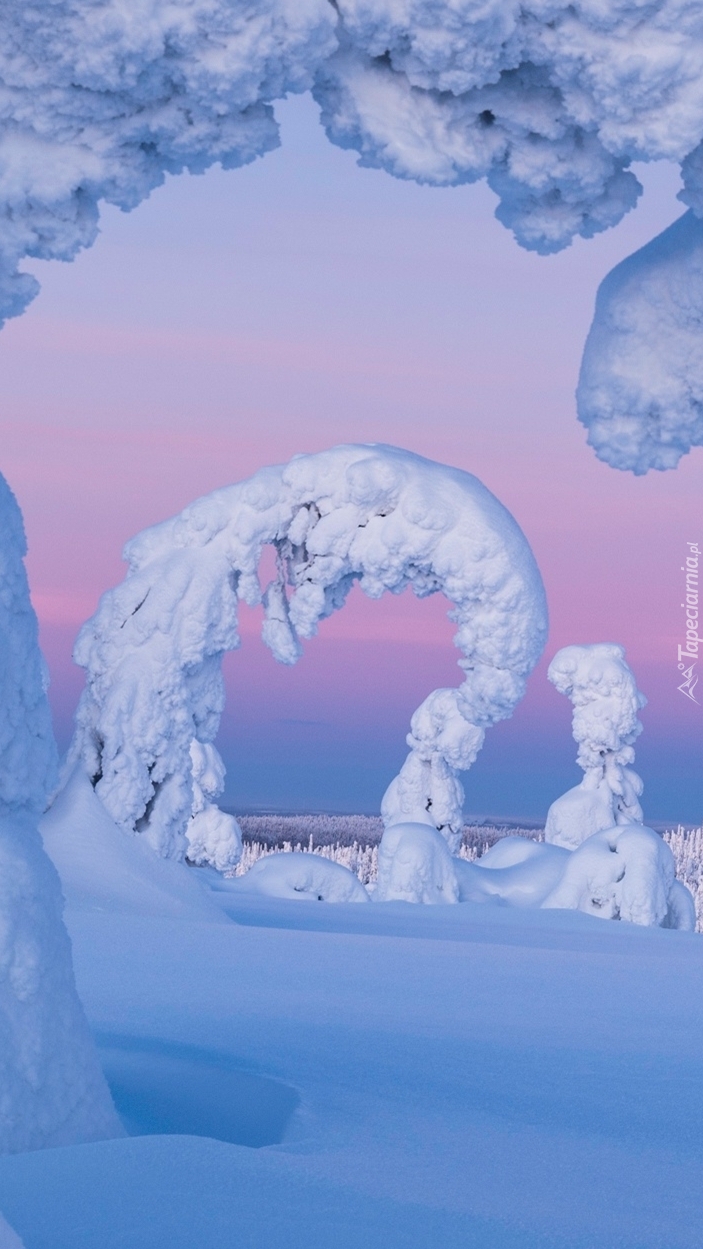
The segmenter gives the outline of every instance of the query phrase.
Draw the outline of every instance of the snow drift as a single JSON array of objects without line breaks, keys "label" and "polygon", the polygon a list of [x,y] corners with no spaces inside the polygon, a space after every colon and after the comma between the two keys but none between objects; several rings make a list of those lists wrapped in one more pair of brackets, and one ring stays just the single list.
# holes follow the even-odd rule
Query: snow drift
[{"label": "snow drift", "polygon": [[[295,663],[301,654],[301,639],[313,637],[320,621],[342,607],[354,582],[372,599],[410,587],[420,598],[441,591],[449,601],[465,679],[459,689],[434,691],[412,718],[408,759],[384,802],[386,823],[429,820],[453,845],[462,828],[462,789],[455,772],[473,763],[488,726],[512,713],[546,640],[546,607],[542,582],[528,543],[512,517],[475,477],[392,447],[362,444],[299,457],[198,500],[178,516],[139,535],[124,550],[130,568],[124,584],[104,594],[95,616],[81,629],[74,656],[88,674],[67,767],[80,762],[114,821],[128,833],[140,833],[163,858],[191,857],[224,868],[237,862],[242,845],[236,823],[222,829],[210,808],[207,827],[199,820],[204,793],[211,804],[223,785],[224,770],[213,745],[223,706],[222,655],[238,646],[237,602],[264,603],[263,637],[278,662]],[[277,578],[262,592],[257,571],[265,545],[276,548]]]},{"label": "snow drift", "polygon": [[[24,257],[70,259],[96,239],[101,200],[130,211],[171,173],[241,166],[279,145],[272,103],[290,93],[313,89],[329,139],[358,152],[360,163],[438,187],[486,179],[499,198],[497,215],[523,246],[545,253],[557,251],[578,235],[587,238],[617,223],[636,202],[642,188],[628,166],[634,159],[682,162],[685,202],[703,215],[703,13],[694,0],[619,1],[609,6],[581,4],[460,0],[256,0],[234,7],[225,0],[58,0],[33,6],[10,0],[3,6],[0,48],[0,320],[20,313],[39,290],[35,278],[20,269]],[[692,440],[687,405],[678,392],[696,389],[697,363],[661,352],[662,374],[671,373],[671,394],[653,373],[653,394],[626,393],[608,353],[598,365],[601,337],[597,331],[591,340],[582,390],[582,411],[599,454],[617,467],[669,467]],[[656,320],[662,302],[651,286],[635,294],[632,315]],[[662,403],[662,424],[672,434],[653,452],[650,428]],[[597,374],[597,398],[591,398],[590,373]],[[623,450],[622,419],[631,421]],[[671,318],[664,307],[664,335]]]},{"label": "snow drift", "polygon": [[24,564],[25,541],[20,511],[6,483],[0,480],[0,669],[0,1152],[7,1153],[99,1139],[121,1133],[75,988],[69,939],[62,920],[63,901],[58,877],[42,846],[36,823],[55,781],[56,755],[46,695],[46,675],[37,640],[37,622],[30,603]]}]

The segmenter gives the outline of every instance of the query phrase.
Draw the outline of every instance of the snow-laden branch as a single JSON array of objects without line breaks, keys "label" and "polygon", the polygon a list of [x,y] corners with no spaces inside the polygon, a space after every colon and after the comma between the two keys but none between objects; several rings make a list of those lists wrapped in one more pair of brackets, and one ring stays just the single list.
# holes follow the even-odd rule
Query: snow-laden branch
[{"label": "snow-laden branch", "polygon": [[62,918],[63,900],[58,876],[43,849],[36,825],[56,776],[56,754],[46,693],[46,673],[37,640],[37,621],[31,606],[24,564],[25,541],[20,511],[4,479],[0,477],[0,792],[0,1084],[2,1088],[2,1113],[0,1117],[0,1154],[75,1143],[122,1134],[75,989],[69,940]]},{"label": "snow-laden branch", "polygon": [[[132,210],[170,173],[242,166],[279,145],[273,104],[288,94],[313,89],[329,139],[358,152],[360,163],[426,184],[446,186],[486,179],[499,198],[497,215],[523,246],[548,254],[564,247],[577,235],[587,238],[617,223],[642,192],[630,162],[665,159],[682,163],[685,202],[703,216],[703,11],[697,0],[624,0],[603,4],[498,0],[281,0],[87,0],[6,0],[0,18],[0,321],[22,312],[39,289],[35,278],[20,269],[25,257],[70,259],[96,239],[101,201]],[[599,455],[618,467],[667,467],[701,435],[692,436],[684,391],[698,392],[697,363],[676,355],[672,392],[634,380],[629,393],[591,343],[581,407]],[[651,429],[661,405],[663,434],[651,449]],[[660,302],[654,296],[647,317],[656,322]],[[636,294],[634,316],[650,297]],[[597,396],[587,377],[596,373]],[[671,319],[664,309],[664,336]]]},{"label": "snow-laden branch", "polygon": [[[436,690],[413,716],[409,758],[386,799],[386,819],[427,819],[453,840],[461,828],[462,790],[455,772],[473,763],[488,725],[510,715],[544,646],[547,611],[541,579],[527,541],[512,517],[475,477],[391,447],[363,444],[295,458],[287,465],[263,469],[249,479],[200,499],[175,518],[142,533],[125,548],[130,570],[123,584],[105,594],[94,617],[81,630],[74,657],[88,672],[67,767],[80,759],[108,811],[124,830],[142,833],[161,856],[179,858],[195,844],[194,858],[224,867],[239,856],[238,830],[232,820],[228,835],[214,802],[224,779],[213,744],[224,702],[221,662],[224,652],[238,647],[237,602],[264,603],[263,638],[279,662],[294,663],[321,620],[342,607],[354,582],[371,598],[410,587],[419,598],[441,591],[450,602],[465,678],[458,690]],[[277,550],[278,576],[262,593],[257,570],[266,544]],[[218,822],[216,855],[207,830],[209,821]]]},{"label": "snow-laden branch", "polygon": [[577,761],[584,771],[583,781],[553,803],[547,816],[546,841],[573,849],[588,837],[618,824],[639,823],[642,819],[642,809],[638,800],[643,788],[642,780],[628,765],[634,761],[634,743],[643,729],[637,713],[646,703],[626,662],[624,648],[614,642],[579,646],[567,646],[556,654],[549,667],[548,676],[559,692],[566,694],[573,703],[573,733],[578,746]]}]

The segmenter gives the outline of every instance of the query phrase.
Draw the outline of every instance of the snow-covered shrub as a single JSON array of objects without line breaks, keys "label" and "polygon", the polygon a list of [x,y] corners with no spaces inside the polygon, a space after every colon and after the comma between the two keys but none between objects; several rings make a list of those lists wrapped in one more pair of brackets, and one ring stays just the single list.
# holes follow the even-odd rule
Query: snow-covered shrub
[{"label": "snow-covered shrub", "polygon": [[[225,774],[213,744],[223,706],[222,655],[238,646],[237,602],[264,603],[263,638],[279,662],[295,663],[301,654],[301,639],[313,637],[320,621],[342,607],[354,582],[371,598],[410,587],[420,598],[441,591],[450,602],[465,679],[458,690],[436,690],[415,713],[408,741],[412,751],[384,803],[385,820],[431,819],[454,845],[460,838],[463,793],[455,771],[472,763],[488,726],[511,713],[542,650],[547,631],[543,584],[527,541],[511,516],[475,477],[395,448],[368,444],[295,457],[288,465],[264,469],[246,481],[199,499],[178,516],[140,534],[125,547],[130,570],[122,585],[104,595],[95,616],[82,628],[74,654],[88,674],[67,767],[80,760],[109,813],[125,831],[141,833],[164,858],[188,856],[189,825],[199,803],[216,798]],[[211,856],[208,843],[211,815],[205,837],[194,824],[197,861],[234,861],[240,849],[236,824]],[[278,558],[278,577],[262,592],[257,572],[264,547],[273,544]]]},{"label": "snow-covered shrub", "polygon": [[575,909],[608,919],[626,920],[642,926],[661,926],[694,931],[696,919],[692,896],[676,878],[674,857],[662,837],[640,824],[626,823],[594,834],[579,845],[566,862],[562,878],[542,905],[546,908]]},{"label": "snow-covered shrub", "polygon": [[36,824],[55,780],[56,756],[46,692],[46,672],[39,649],[37,623],[30,601],[24,565],[25,541],[20,510],[4,480],[0,480],[0,788],[0,1154],[117,1136],[122,1134],[75,989],[69,940],[62,918],[63,900],[58,876],[44,850]]},{"label": "snow-covered shrub", "polygon": [[369,896],[353,872],[340,864],[315,854],[275,852],[261,858],[251,866],[245,874],[229,881],[229,888],[262,894],[271,897],[319,901],[334,903],[356,903],[369,901]]},{"label": "snow-covered shrub", "polygon": [[545,830],[545,841],[574,849],[587,838],[616,824],[642,821],[642,810],[638,800],[643,788],[641,778],[627,766],[634,761],[633,745],[642,728],[637,714],[647,701],[637,689],[635,679],[626,662],[624,649],[617,644],[604,643],[582,646],[568,646],[557,652],[549,667],[548,676],[557,689],[573,702],[573,733],[578,746],[577,761],[584,771],[583,781],[554,802],[548,812]]},{"label": "snow-covered shrub", "polygon": [[398,822],[385,829],[378,851],[378,874],[374,900],[379,902],[394,901],[429,904],[454,903],[459,900],[459,891],[453,858],[445,840],[430,823]]}]

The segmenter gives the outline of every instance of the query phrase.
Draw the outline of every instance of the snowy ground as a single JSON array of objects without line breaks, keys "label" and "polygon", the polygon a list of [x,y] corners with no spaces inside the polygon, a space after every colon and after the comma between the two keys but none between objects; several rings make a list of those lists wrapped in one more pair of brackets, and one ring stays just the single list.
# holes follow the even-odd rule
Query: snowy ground
[{"label": "snowy ground", "polygon": [[132,1135],[126,1139],[0,1158],[0,1208],[29,1249],[429,1249],[593,1249],[698,1249],[703,1218],[703,1061],[703,943],[698,935],[639,928],[568,912],[520,911],[491,906],[329,905],[208,891],[209,873],[131,855],[135,843],[125,837],[110,850],[108,825],[99,831],[93,864],[85,866],[85,830],[67,835],[58,822],[44,837],[62,872],[79,986],[119,1109]]}]

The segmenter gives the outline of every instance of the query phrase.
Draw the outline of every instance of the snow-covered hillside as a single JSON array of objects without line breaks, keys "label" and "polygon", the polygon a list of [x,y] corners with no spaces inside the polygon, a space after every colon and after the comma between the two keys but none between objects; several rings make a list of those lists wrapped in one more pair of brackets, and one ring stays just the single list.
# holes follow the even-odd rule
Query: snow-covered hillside
[{"label": "snow-covered hillside", "polygon": [[[703,1098],[699,1040],[703,1026],[703,944],[698,936],[603,922],[585,915],[479,906],[313,905],[252,895],[213,893],[218,915],[207,919],[195,908],[154,914],[152,899],[91,898],[84,881],[69,897],[68,916],[79,986],[118,1107],[134,1135],[119,1141],[0,1158],[0,1206],[28,1249],[273,1249],[467,1249],[592,1249],[593,1244],[628,1249],[697,1249],[703,1212],[701,1189]],[[175,872],[206,882],[208,872],[171,863]]]}]

